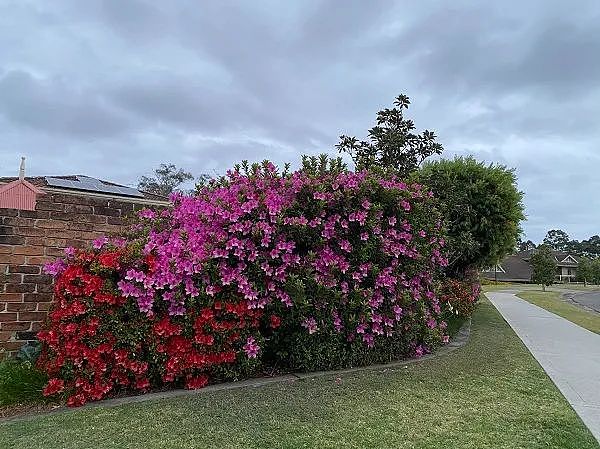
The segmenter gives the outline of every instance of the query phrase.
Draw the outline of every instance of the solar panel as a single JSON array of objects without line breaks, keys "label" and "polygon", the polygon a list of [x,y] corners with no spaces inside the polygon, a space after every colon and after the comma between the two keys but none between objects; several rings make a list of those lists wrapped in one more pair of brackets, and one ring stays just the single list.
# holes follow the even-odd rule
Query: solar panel
[{"label": "solar panel", "polygon": [[69,189],[89,191],[105,193],[110,193],[124,196],[143,197],[144,195],[136,189],[130,187],[111,185],[94,178],[86,176],[76,176],[76,180],[65,179],[52,177],[45,177],[48,186],[65,188]]}]

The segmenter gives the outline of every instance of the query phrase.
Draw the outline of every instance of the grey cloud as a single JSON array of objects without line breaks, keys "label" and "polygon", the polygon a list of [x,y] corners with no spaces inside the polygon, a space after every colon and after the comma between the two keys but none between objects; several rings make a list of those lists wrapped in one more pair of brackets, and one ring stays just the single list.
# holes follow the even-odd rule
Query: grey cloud
[{"label": "grey cloud", "polygon": [[409,114],[419,128],[434,129],[450,154],[467,154],[517,167],[521,188],[525,190],[529,220],[524,226],[531,239],[540,240],[546,228],[562,227],[580,238],[598,233],[597,173],[600,135],[596,117],[600,116],[600,32],[597,27],[600,5],[596,0],[580,1],[576,9],[568,1],[546,0],[475,3],[465,0],[414,3],[411,7],[395,2],[330,1],[282,2],[199,2],[180,0],[164,3],[143,0],[37,1],[14,2],[0,6],[0,51],[5,56],[0,77],[0,160],[18,160],[18,153],[28,152],[31,169],[53,174],[80,172],[129,183],[161,162],[173,162],[197,173],[222,172],[241,159],[296,162],[302,152],[330,151],[341,133],[365,136],[377,110],[390,104],[394,96],[405,91],[413,101]]},{"label": "grey cloud", "polygon": [[52,133],[58,133],[77,138],[112,136],[123,132],[129,128],[128,120],[104,102],[102,98],[93,91],[78,90],[59,80],[40,80],[23,71],[14,70],[5,73],[0,79],[0,110],[6,118],[17,124],[31,128],[37,131],[41,130]]}]

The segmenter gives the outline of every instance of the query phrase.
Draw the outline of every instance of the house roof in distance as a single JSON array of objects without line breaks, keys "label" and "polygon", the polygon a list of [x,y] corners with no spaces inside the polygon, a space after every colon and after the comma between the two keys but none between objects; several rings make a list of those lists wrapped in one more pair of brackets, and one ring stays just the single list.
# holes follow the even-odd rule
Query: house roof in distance
[{"label": "house roof in distance", "polygon": [[[32,185],[47,191],[61,191],[84,194],[86,193],[112,196],[156,202],[168,202],[168,198],[164,196],[138,190],[134,188],[84,175],[62,175],[60,176],[46,176],[26,177],[25,180]],[[10,183],[20,178],[17,177],[0,177],[0,187],[5,183]]]}]

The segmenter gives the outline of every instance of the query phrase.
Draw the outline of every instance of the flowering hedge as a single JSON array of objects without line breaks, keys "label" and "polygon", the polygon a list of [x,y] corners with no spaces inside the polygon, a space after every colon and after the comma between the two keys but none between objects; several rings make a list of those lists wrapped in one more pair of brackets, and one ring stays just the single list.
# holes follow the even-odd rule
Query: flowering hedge
[{"label": "flowering hedge", "polygon": [[355,365],[424,354],[445,339],[445,322],[436,290],[436,274],[447,262],[442,253],[444,244],[441,221],[431,194],[419,186],[365,172],[310,176],[304,171],[282,176],[269,163],[251,175],[230,172],[226,180],[206,186],[194,197],[174,196],[174,207],[157,212],[142,210],[139,223],[128,238],[99,239],[89,251],[68,249],[65,256],[45,268],[55,276],[55,303],[46,328],[38,335],[44,346],[39,365],[51,376],[44,394],[66,394],[69,405],[78,405],[121,391],[180,386],[199,388],[214,380],[248,377],[267,367],[295,370]]}]

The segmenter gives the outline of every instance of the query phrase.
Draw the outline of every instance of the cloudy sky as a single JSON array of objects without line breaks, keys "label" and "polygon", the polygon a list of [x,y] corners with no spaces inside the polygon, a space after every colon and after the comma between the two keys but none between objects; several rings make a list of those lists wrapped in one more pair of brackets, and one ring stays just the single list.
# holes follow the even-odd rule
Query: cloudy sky
[{"label": "cloudy sky", "polygon": [[539,242],[548,228],[562,228],[579,240],[600,232],[600,2],[596,0],[471,2],[458,0],[417,2],[356,1],[209,1],[77,0],[0,0],[0,176],[16,175],[21,154],[28,157],[28,175],[84,174],[131,185],[162,162],[172,162],[195,173],[222,173],[240,159],[297,162],[301,153],[331,152],[340,133],[363,137],[377,110],[389,105],[398,93],[407,93],[413,102],[408,114],[420,129],[433,129],[446,149],[446,156],[471,154],[481,159],[515,167],[526,198],[528,220],[524,226],[527,236]]}]

